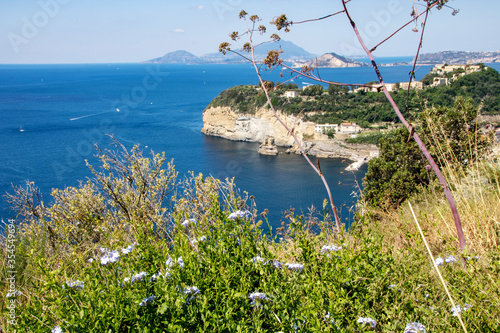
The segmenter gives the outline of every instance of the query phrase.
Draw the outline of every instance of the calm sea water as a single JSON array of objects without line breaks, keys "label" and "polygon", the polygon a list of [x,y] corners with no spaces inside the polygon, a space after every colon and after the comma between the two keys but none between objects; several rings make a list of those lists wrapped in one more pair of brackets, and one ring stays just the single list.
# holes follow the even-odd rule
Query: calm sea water
[{"label": "calm sea water", "polygon": [[[50,202],[50,189],[78,185],[78,181],[92,176],[85,164],[85,159],[98,166],[92,146],[95,142],[106,148],[110,142],[104,134],[114,134],[128,149],[137,144],[147,151],[164,152],[169,159],[173,159],[179,174],[184,175],[191,171],[222,178],[234,177],[238,188],[254,196],[259,210],[270,209],[271,224],[279,225],[284,211],[292,207],[306,212],[311,205],[320,207],[326,194],[320,180],[301,157],[294,155],[262,156],[256,153],[258,144],[237,142],[201,135],[202,112],[209,102],[224,89],[239,84],[257,84],[256,77],[250,65],[201,65],[93,64],[89,65],[0,65],[0,193],[11,192],[11,185],[24,185],[26,180],[32,181],[41,189],[45,202]],[[347,172],[341,173],[348,163],[337,159],[321,160],[322,169],[331,185],[335,203],[342,207],[342,219],[348,219],[353,215],[346,210],[355,203],[356,198],[350,195],[356,190],[353,174]],[[370,68],[330,69],[322,71],[322,77],[344,82],[361,83],[377,79]],[[407,66],[381,68],[386,82],[405,81],[411,68]],[[14,216],[3,200],[0,204],[0,215],[4,219]],[[430,70],[429,66],[418,69],[417,80]],[[279,80],[279,73],[272,72],[264,77],[270,80]],[[366,166],[354,174],[360,182],[366,171]],[[308,80],[295,80],[300,85]]]}]

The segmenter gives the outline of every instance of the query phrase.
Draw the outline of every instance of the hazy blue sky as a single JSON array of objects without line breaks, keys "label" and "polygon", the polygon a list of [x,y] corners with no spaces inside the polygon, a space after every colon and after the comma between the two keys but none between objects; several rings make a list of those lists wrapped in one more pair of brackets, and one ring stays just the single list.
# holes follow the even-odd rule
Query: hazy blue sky
[{"label": "hazy blue sky", "polygon": [[[313,0],[309,1],[285,0],[114,0],[1,0],[0,5],[0,63],[72,63],[137,62],[160,56],[168,52],[182,49],[198,55],[217,51],[220,42],[229,41],[228,34],[234,30],[244,31],[245,23],[237,18],[239,11],[244,9],[251,14],[258,14],[270,32],[274,28],[268,24],[274,17],[284,13],[294,22],[323,16],[341,10],[341,0]],[[433,12],[429,19],[422,53],[449,50],[487,51],[500,50],[499,27],[500,2],[491,0],[455,0],[448,3],[461,11],[454,17],[450,8]],[[334,52],[346,55],[361,54],[345,15],[341,14],[332,19],[294,26],[289,34],[279,33],[283,39],[289,40],[315,54]],[[413,0],[352,0],[348,5],[358,26],[368,39],[369,45],[374,45],[397,27],[409,19]],[[410,31],[416,25],[412,25],[395,39],[378,49],[376,55],[381,56],[414,54],[420,34]],[[424,1],[414,0],[419,5]]]}]

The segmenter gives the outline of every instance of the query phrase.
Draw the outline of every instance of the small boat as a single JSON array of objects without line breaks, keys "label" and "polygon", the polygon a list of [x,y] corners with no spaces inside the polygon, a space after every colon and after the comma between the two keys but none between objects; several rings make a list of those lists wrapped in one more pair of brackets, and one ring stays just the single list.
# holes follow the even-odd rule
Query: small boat
[{"label": "small boat", "polygon": [[23,130],[22,125],[20,125],[19,131],[22,132],[24,132],[24,128]]}]

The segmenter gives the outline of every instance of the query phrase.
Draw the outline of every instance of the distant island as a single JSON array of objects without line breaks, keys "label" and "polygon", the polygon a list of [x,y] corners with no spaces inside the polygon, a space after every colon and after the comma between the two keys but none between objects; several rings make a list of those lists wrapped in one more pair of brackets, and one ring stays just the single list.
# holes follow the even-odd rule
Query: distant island
[{"label": "distant island", "polygon": [[[317,68],[334,68],[357,67],[370,66],[367,63],[348,58],[344,56],[331,52],[318,56],[311,53],[291,42],[282,40],[274,43],[263,44],[255,49],[256,61],[262,61],[267,55],[269,50],[282,50],[281,58],[291,66],[296,68],[306,66]],[[422,65],[450,64],[485,63],[491,63],[500,62],[500,51],[470,52],[472,51],[445,51],[441,52],[420,54],[417,64]],[[210,53],[201,56],[197,56],[185,50],[178,50],[165,54],[164,56],[144,61],[143,63],[164,64],[236,64],[245,63],[248,61],[235,54],[231,53],[224,55],[218,52]],[[390,64],[381,64],[381,66],[388,66],[411,65],[413,61],[408,63],[404,62],[398,62]],[[235,48],[238,51],[244,54],[244,52]]]},{"label": "distant island", "polygon": [[[172,52],[168,53],[163,56],[145,61],[142,63],[150,63],[193,64],[230,64],[247,63],[248,61],[237,55],[229,52],[225,55],[218,52],[205,54],[201,56],[197,56],[189,52],[182,50]],[[262,61],[267,55],[270,50],[283,50],[282,57],[286,62],[292,62],[312,59],[317,56],[290,42],[281,40],[282,41],[259,45],[261,46],[255,48],[255,56],[258,61]],[[236,49],[234,50],[245,54],[246,52]]]}]

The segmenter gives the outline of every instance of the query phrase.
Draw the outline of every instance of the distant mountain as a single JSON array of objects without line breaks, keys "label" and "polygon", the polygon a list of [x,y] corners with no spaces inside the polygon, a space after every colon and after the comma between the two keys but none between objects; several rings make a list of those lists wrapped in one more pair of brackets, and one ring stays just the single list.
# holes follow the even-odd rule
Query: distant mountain
[{"label": "distant mountain", "polygon": [[166,54],[162,57],[157,58],[146,61],[146,63],[195,63],[197,62],[199,58],[193,54],[183,50],[180,50],[172,52]]},{"label": "distant mountain", "polygon": [[315,68],[334,68],[357,67],[361,67],[368,66],[368,64],[358,61],[351,59],[349,59],[334,53],[327,53],[317,58],[306,61],[297,61],[293,63],[292,67],[300,67],[307,66]]},{"label": "distant mountain", "polygon": [[[198,57],[186,51],[179,50],[165,54],[164,56],[146,61],[144,63],[175,63],[198,64],[226,64],[243,63],[247,61],[234,53],[229,52],[225,55],[219,52],[206,54]],[[269,50],[281,50],[284,52],[280,55],[285,62],[294,62],[294,61],[310,59],[315,57],[315,55],[308,52],[307,51],[291,42],[282,40],[278,42],[264,44],[260,45],[255,48],[255,56],[257,61],[262,61],[267,55]],[[248,55],[248,53],[236,49],[234,50],[246,55]]]},{"label": "distant mountain", "polygon": [[452,64],[465,64],[469,62],[474,63],[489,63],[500,62],[500,52],[496,51],[492,52],[481,52],[459,51],[442,51],[444,52],[433,53],[421,54],[418,59],[418,64],[445,64],[443,63]]}]

